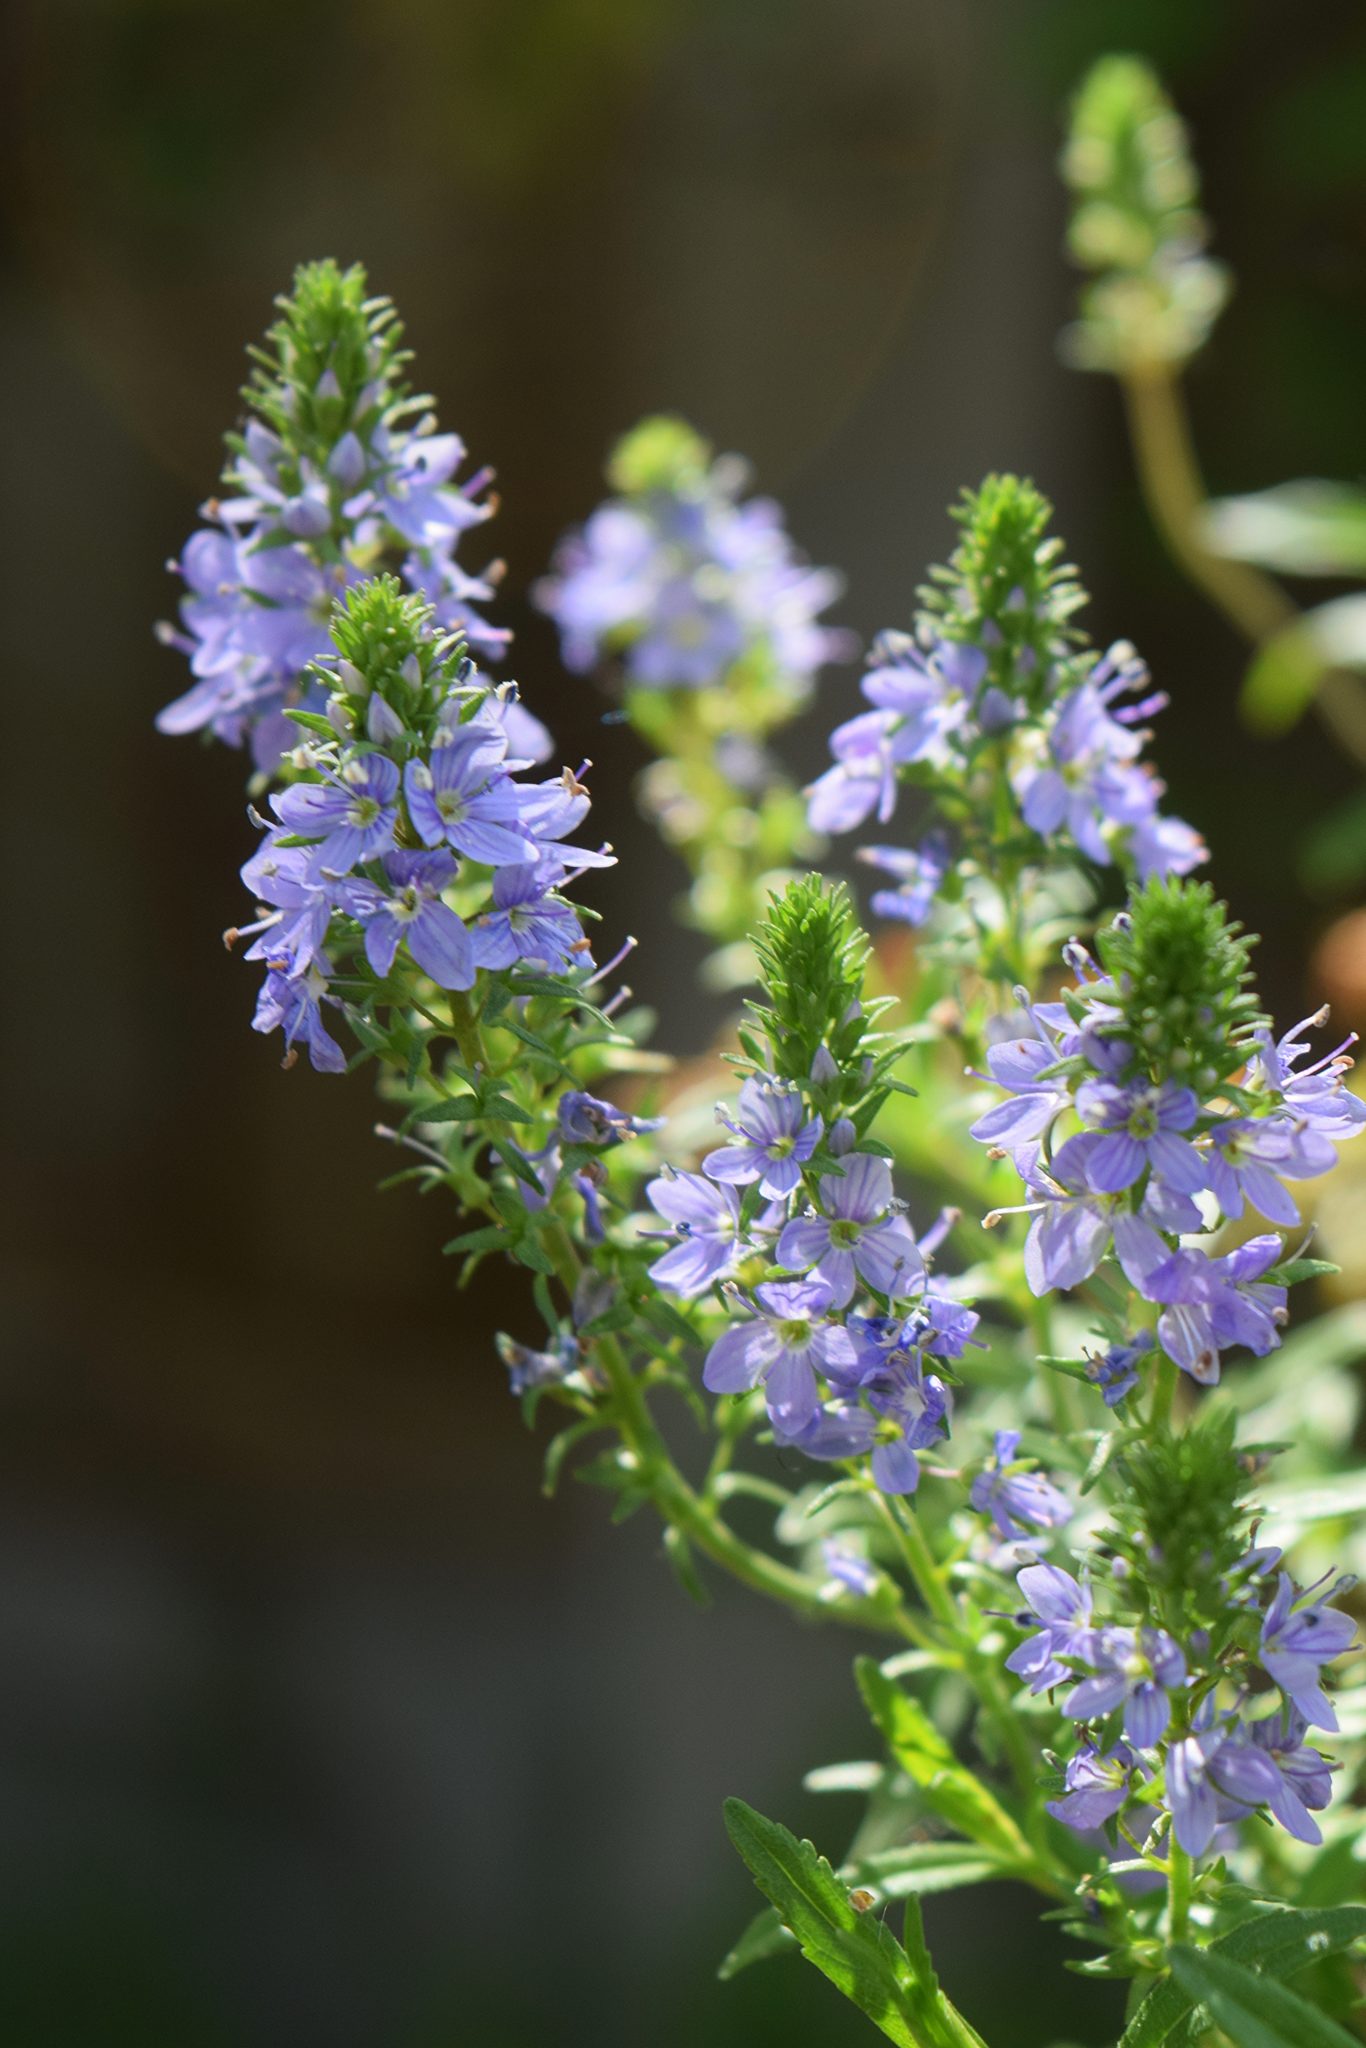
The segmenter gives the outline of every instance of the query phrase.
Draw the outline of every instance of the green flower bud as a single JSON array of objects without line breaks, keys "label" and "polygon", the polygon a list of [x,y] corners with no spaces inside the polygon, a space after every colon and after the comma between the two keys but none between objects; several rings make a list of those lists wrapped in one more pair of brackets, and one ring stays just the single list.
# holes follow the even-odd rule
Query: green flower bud
[{"label": "green flower bud", "polygon": [[1064,335],[1065,352],[1077,367],[1127,373],[1155,364],[1180,363],[1200,349],[1229,294],[1228,272],[1204,253],[1208,227],[1197,207],[1198,178],[1187,148],[1187,134],[1152,69],[1138,57],[1103,57],[1085,77],[1073,104],[1070,133],[1060,169],[1076,200],[1068,237],[1072,258],[1094,277],[1081,293],[1079,322]]},{"label": "green flower bud", "polygon": [[630,497],[656,491],[685,492],[700,487],[711,461],[712,449],[685,420],[672,415],[655,415],[643,419],[616,445],[608,461],[607,476],[612,488]]},{"label": "green flower bud", "polygon": [[1227,906],[1217,901],[1209,885],[1175,877],[1153,880],[1131,897],[1128,911],[1097,935],[1096,948],[1102,965],[1113,980],[1123,1017],[1113,1033],[1132,1044],[1157,1077],[1194,1073],[1203,1091],[1232,1075],[1247,1060],[1253,1031],[1265,1021],[1253,989],[1249,954],[1256,939],[1228,917]]},{"label": "green flower bud", "polygon": [[1008,474],[991,474],[976,491],[966,489],[952,513],[962,535],[947,564],[930,568],[930,583],[919,591],[921,628],[938,637],[979,647],[988,655],[986,683],[1037,705],[1057,686],[1056,668],[1084,639],[1068,622],[1087,600],[1074,568],[1064,560],[1064,542],[1048,531],[1053,511],[1051,503],[1030,481]]},{"label": "green flower bud", "polygon": [[813,873],[770,898],[767,916],[754,941],[766,1002],[748,1004],[772,1048],[775,1071],[794,1082],[810,1084],[814,1066],[818,1078],[831,1060],[838,1069],[856,1060],[871,1022],[863,1004],[863,979],[870,946],[854,917],[845,888]]}]

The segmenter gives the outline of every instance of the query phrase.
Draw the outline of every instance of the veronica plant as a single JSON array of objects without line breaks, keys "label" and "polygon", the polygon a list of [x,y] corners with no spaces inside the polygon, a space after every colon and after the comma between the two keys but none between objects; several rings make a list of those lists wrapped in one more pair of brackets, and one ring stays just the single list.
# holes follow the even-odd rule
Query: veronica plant
[{"label": "veronica plant", "polygon": [[[678,1579],[700,1599],[706,1560],[805,1618],[829,1617],[882,1648],[856,1670],[885,1758],[817,1773],[816,1784],[864,1796],[868,1810],[839,1869],[737,1800],[729,1831],[769,1904],[723,1965],[727,1974],[794,1945],[902,2048],[965,2048],[981,2038],[939,1986],[920,1925],[920,1896],[1001,1878],[1027,1885],[1091,1952],[1081,1967],[1131,1984],[1125,2048],[1221,2032],[1241,2048],[1342,2044],[1354,1986],[1341,1960],[1366,1931],[1352,1843],[1364,1689],[1334,1682],[1355,1641],[1350,1574],[1315,1575],[1283,1546],[1308,1521],[1337,1529],[1358,1477],[1311,1488],[1271,1484],[1276,1385],[1248,1378],[1247,1356],[1282,1358],[1290,1289],[1326,1269],[1305,1255],[1295,1188],[1323,1174],[1366,1117],[1347,1084],[1349,1049],[1271,1030],[1251,989],[1250,941],[1188,869],[1201,851],[1192,829],[1162,815],[1136,723],[1156,706],[1129,651],[1096,657],[1072,621],[1081,596],[1032,487],[1000,477],[964,501],[960,550],[928,587],[913,633],[879,643],[863,687],[872,707],[836,733],[834,765],[811,794],[822,827],[853,827],[914,789],[946,839],[926,905],[927,941],[970,991],[952,1016],[913,993],[900,1026],[844,889],[810,874],[773,893],[752,937],[757,976],[709,1143],[686,1096],[673,1098],[576,899],[611,851],[579,840],[589,808],[581,771],[534,774],[514,691],[483,678],[438,602],[390,574],[358,575],[343,546],[327,632],[276,701],[291,744],[275,756],[245,879],[261,910],[241,934],[266,976],[255,1021],[326,1072],[373,1062],[407,1181],[454,1199],[461,1279],[495,1254],[526,1270],[529,1297],[498,1349],[529,1424],[553,1416],[546,1485],[567,1469],[655,1519]],[[677,592],[656,575],[616,620],[621,656],[674,631]],[[701,519],[716,478],[673,428],[651,448]],[[309,426],[279,409],[274,471],[304,491]],[[1054,929],[1070,902],[1098,926],[1091,947]],[[1107,869],[1128,885],[1122,912],[1092,914]],[[980,1067],[949,1097],[943,1075],[970,1039]],[[771,582],[773,645],[783,623],[783,576]],[[881,1913],[906,1901],[902,1940]],[[661,545],[634,511],[635,540]]]}]

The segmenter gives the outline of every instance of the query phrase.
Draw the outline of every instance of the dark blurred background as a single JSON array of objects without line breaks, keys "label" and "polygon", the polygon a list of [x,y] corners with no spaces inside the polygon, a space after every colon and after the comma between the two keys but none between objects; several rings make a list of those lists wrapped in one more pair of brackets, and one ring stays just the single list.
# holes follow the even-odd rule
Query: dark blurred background
[{"label": "dark blurred background", "polygon": [[[0,1464],[0,2041],[71,2048],[309,2048],[865,2042],[865,2023],[790,1962],[717,1986],[712,1967],[757,1901],[720,1831],[719,1800],[734,1790],[839,1849],[854,1815],[800,1792],[805,1767],[870,1748],[849,1678],[850,1639],[806,1631],[723,1587],[706,1615],[677,1595],[644,1517],[611,1531],[599,1497],[572,1486],[550,1504],[488,1338],[533,1326],[513,1271],[458,1299],[439,1251],[451,1218],[404,1190],[380,1197],[369,1087],[292,1072],[248,1028],[255,979],[217,943],[241,908],[242,760],[155,735],[152,714],[183,687],[180,661],[150,637],[175,588],[163,570],[215,479],[249,341],[301,257],[360,258],[399,305],[443,420],[499,471],[504,503],[490,542],[510,563],[502,618],[518,632],[513,670],[572,758],[592,753],[600,823],[626,855],[599,895],[611,927],[643,932],[634,985],[666,1012],[669,1044],[696,1050],[716,1025],[658,908],[678,878],[630,817],[633,743],[563,669],[526,596],[560,529],[592,506],[609,441],[647,408],[681,409],[785,499],[800,544],[850,577],[841,616],[863,635],[908,618],[915,582],[947,545],[946,502],[990,466],[1026,469],[1048,490],[1093,593],[1092,632],[1137,638],[1173,697],[1157,743],[1175,807],[1210,837],[1217,883],[1268,935],[1262,975],[1282,1015],[1315,1001],[1312,944],[1342,903],[1306,903],[1291,863],[1297,836],[1355,777],[1313,724],[1274,746],[1249,739],[1231,713],[1244,654],[1168,566],[1134,492],[1114,387],[1064,371],[1054,345],[1071,300],[1055,161],[1063,99],[1089,59],[1111,46],[1153,55],[1193,124],[1218,242],[1239,290],[1192,382],[1200,444],[1216,489],[1360,472],[1366,390],[1366,22],[1356,1],[1160,0],[276,0],[18,0],[3,29],[4,665],[7,679],[4,1327]],[[1115,2005],[1102,1987],[1064,1976],[1027,1900],[974,1892],[928,1905],[941,1972],[988,2038],[1009,2048],[1106,2039]],[[793,740],[803,771],[856,697],[848,668]]]}]

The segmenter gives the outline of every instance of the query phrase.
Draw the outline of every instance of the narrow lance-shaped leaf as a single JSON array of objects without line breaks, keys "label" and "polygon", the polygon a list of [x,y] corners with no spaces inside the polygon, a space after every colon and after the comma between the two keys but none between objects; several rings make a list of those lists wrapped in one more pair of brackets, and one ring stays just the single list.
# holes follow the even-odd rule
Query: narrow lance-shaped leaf
[{"label": "narrow lance-shaped leaf", "polygon": [[[850,1887],[870,1886],[884,1900],[909,1899],[1000,1879],[1004,1873],[1000,1863],[970,1844],[955,1842],[914,1843],[853,1858],[840,1867],[839,1876]],[[752,1964],[792,1950],[794,1940],[772,1909],[751,1921],[719,1967],[718,1975],[726,1980]]]},{"label": "narrow lance-shaped leaf", "polygon": [[920,1788],[929,1806],[968,1839],[996,1852],[1008,1865],[1030,1864],[1031,1850],[1016,1824],[992,1794],[958,1759],[918,1702],[884,1674],[875,1658],[860,1658],[855,1665],[856,1678],[865,1701],[896,1762]]},{"label": "narrow lance-shaped leaf", "polygon": [[726,1825],[732,1841],[758,1885],[797,1940],[804,1955],[899,2048],[980,2048],[979,2038],[933,1984],[924,1982],[900,1944],[874,1912],[860,1913],[847,1888],[809,1842],[799,1841],[780,1825],[768,1820],[736,1798],[725,1803]]},{"label": "narrow lance-shaped leaf", "polygon": [[1183,1989],[1207,2008],[1214,2022],[1238,2048],[1359,2048],[1359,2044],[1333,2021],[1287,1987],[1212,1952],[1179,1947],[1171,1955],[1172,1972]]},{"label": "narrow lance-shaped leaf", "polygon": [[[1212,1943],[1204,1955],[1254,1965],[1267,1979],[1288,1977],[1323,1956],[1340,1952],[1366,1937],[1366,1907],[1346,1906],[1311,1911],[1275,1910],[1244,1922]],[[1137,2009],[1123,2037],[1119,2048],[1185,2048],[1194,1999],[1173,1976],[1154,1986]]]}]

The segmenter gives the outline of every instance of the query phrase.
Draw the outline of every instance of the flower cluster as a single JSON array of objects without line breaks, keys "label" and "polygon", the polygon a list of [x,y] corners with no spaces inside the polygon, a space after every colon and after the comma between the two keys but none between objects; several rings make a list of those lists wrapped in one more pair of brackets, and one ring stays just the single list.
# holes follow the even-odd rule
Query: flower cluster
[{"label": "flower cluster", "polygon": [[436,633],[432,607],[387,576],[352,587],[331,623],[332,660],[311,670],[326,707],[324,712],[291,711],[292,729],[309,735],[289,758],[294,781],[272,795],[262,843],[241,872],[262,910],[257,922],[227,936],[253,938],[246,955],[267,968],[254,1028],[283,1031],[289,1052],[302,1042],[319,1071],[339,1072],[346,1060],[324,1019],[324,1004],[369,1007],[394,997],[396,962],[449,991],[469,991],[479,970],[497,971],[525,962],[556,972],[591,964],[580,918],[560,891],[584,869],[611,863],[610,852],[565,844],[588,813],[588,791],[572,772],[542,782],[517,779],[532,764],[510,752],[506,697],[483,682],[463,651],[463,638]]},{"label": "flower cluster", "polygon": [[752,679],[801,698],[822,665],[846,653],[847,636],[818,623],[819,615],[839,596],[842,581],[833,571],[813,568],[797,554],[784,528],[781,509],[769,498],[740,499],[748,471],[737,457],[712,458],[711,450],[683,421],[661,416],[644,421],[617,447],[609,466],[609,479],[617,493],[561,543],[550,575],[538,587],[538,601],[560,628],[565,662],[582,673],[613,657],[619,660],[628,690],[695,690]]},{"label": "flower cluster", "polygon": [[[1023,1034],[1007,1036],[987,1049],[988,1074],[1006,1098],[977,1118],[971,1134],[995,1152],[1010,1155],[1029,1192],[1025,1274],[1035,1295],[1079,1287],[1111,1257],[1132,1289],[1156,1309],[1156,1344],[1185,1372],[1205,1385],[1218,1381],[1222,1351],[1240,1344],[1260,1355],[1276,1347],[1285,1314],[1282,1235],[1300,1221],[1287,1181],[1314,1179],[1335,1165],[1337,1145],[1366,1123],[1366,1104],[1345,1088],[1348,1042],[1313,1060],[1300,1026],[1278,1041],[1251,1007],[1245,943],[1204,886],[1176,881],[1151,884],[1098,940],[1103,967],[1074,942],[1067,954],[1081,977],[1060,1002],[1026,1005]],[[1116,1332],[1109,1351],[1087,1371],[1113,1406],[1133,1387],[1149,1334]],[[1240,1222],[1251,1212],[1273,1225],[1226,1250],[1210,1234],[1221,1221]]]},{"label": "flower cluster", "polygon": [[[439,629],[460,632],[474,651],[496,658],[511,636],[488,623],[477,608],[493,596],[493,572],[471,577],[454,560],[461,535],[493,514],[488,470],[455,482],[466,453],[458,435],[438,433],[426,400],[407,394],[400,327],[388,300],[368,297],[365,272],[324,262],[300,267],[244,395],[250,412],[243,434],[230,436],[223,496],[210,499],[176,566],[186,585],[179,625],[162,627],[162,638],[188,656],[195,681],[157,720],[161,731],[177,734],[206,729],[233,746],[249,743],[257,769],[271,774],[296,737],[285,714],[291,706],[322,701],[309,667],[330,654],[329,625],[334,601],[369,575],[390,569],[429,603]],[[510,709],[515,750],[539,761],[551,751],[545,728],[514,704]]]},{"label": "flower cluster", "polygon": [[1066,1766],[1063,1791],[1047,1810],[1080,1832],[1117,1820],[1132,1841],[1135,1824],[1145,1836],[1164,1814],[1180,1847],[1197,1858],[1209,1849],[1218,1828],[1265,1809],[1298,1840],[1317,1844],[1323,1836],[1313,1813],[1329,1805],[1333,1763],[1305,1739],[1309,1728],[1336,1731],[1339,1721],[1321,1683],[1323,1667],[1345,1653],[1355,1638],[1354,1622],[1328,1603],[1354,1583],[1348,1578],[1302,1590],[1279,1565],[1279,1551],[1250,1552],[1228,1578],[1227,1624],[1215,1634],[1207,1627],[1193,1630],[1184,1643],[1152,1621],[1111,1618],[1096,1611],[1095,1589],[1054,1564],[1032,1563],[1017,1575],[1026,1607],[1018,1619],[1032,1631],[1006,1661],[1034,1694],[1059,1690],[1063,1713],[1083,1729],[1083,1741]]},{"label": "flower cluster", "polygon": [[1018,866],[1065,860],[1120,866],[1138,878],[1189,871],[1206,857],[1193,828],[1161,812],[1162,784],[1142,759],[1146,722],[1165,702],[1132,647],[1120,643],[1101,656],[1079,650],[1070,619],[1083,596],[1046,535],[1050,506],[1031,486],[1013,477],[991,477],[956,510],[964,534],[950,563],[929,590],[914,634],[886,631],[874,644],[861,689],[872,708],[839,725],[830,739],[834,763],[808,790],[810,823],[821,832],[846,833],[873,819],[890,822],[903,784],[921,789],[941,818],[915,851],[875,844],[861,856],[899,883],[874,898],[875,911],[915,926],[924,922],[950,876],[1000,871],[1003,855]]},{"label": "flower cluster", "polygon": [[1081,1736],[1050,1812],[1069,1826],[1086,1831],[1114,1821],[1135,1848],[1168,1825],[1177,1844],[1191,1856],[1204,1855],[1219,1828],[1263,1808],[1300,1840],[1316,1844],[1322,1836],[1312,1814],[1330,1801],[1332,1763],[1305,1740],[1308,1728],[1337,1731],[1337,1714],[1322,1685],[1323,1669],[1352,1646],[1353,1620],[1330,1604],[1355,1583],[1344,1577],[1301,1589],[1284,1568],[1279,1549],[1257,1545],[1253,1493],[1268,1460],[1238,1445],[1233,1414],[1215,1406],[1177,1433],[1161,1422],[1115,1436],[1109,1526],[1101,1528],[1078,1577],[1054,1564],[1033,1562],[1017,1575],[1024,1606],[1015,1619],[1028,1632],[1006,1661],[1033,1694],[1053,1694]]},{"label": "flower cluster", "polygon": [[952,1403],[945,1379],[972,1339],[978,1314],[928,1281],[928,1264],[953,1220],[948,1211],[918,1239],[897,1199],[887,1159],[859,1146],[882,1099],[887,1062],[859,998],[862,962],[844,897],[817,884],[794,887],[773,909],[762,945],[771,1007],[754,1006],[768,1041],[768,1063],[744,1079],[737,1102],[716,1112],[730,1140],[706,1155],[700,1172],[663,1172],[645,1191],[671,1242],[648,1269],[655,1284],[690,1303],[715,1290],[729,1317],[707,1351],[702,1380],[711,1393],[742,1395],[760,1388],[776,1441],[824,1462],[870,1457],[873,1480],[887,1493],[911,1493],[919,1482],[919,1455],[948,1433]]}]

